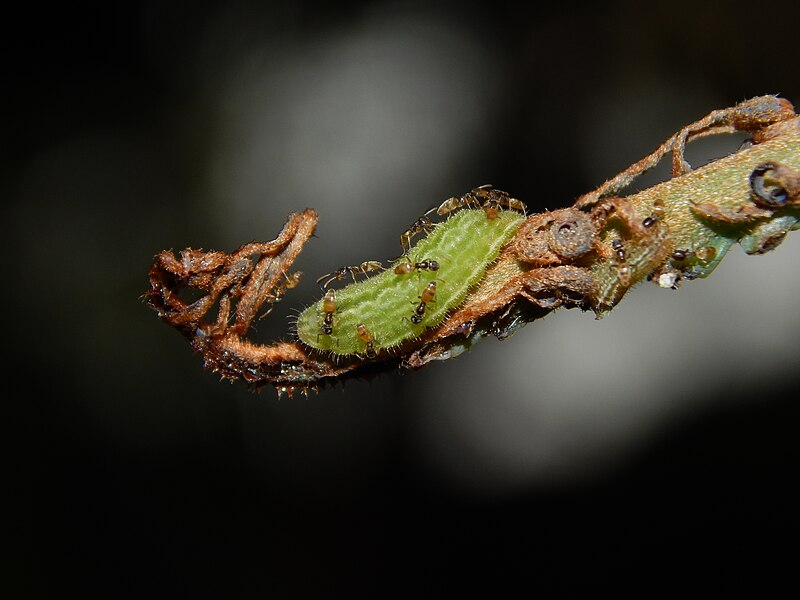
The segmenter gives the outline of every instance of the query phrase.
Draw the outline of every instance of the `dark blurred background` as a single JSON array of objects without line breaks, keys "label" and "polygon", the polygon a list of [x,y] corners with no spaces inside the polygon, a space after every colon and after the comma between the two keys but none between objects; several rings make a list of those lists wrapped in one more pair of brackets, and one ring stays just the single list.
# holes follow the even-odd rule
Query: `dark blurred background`
[{"label": "dark blurred background", "polygon": [[[287,297],[283,313],[259,324],[257,340],[288,335],[287,317],[320,295],[312,280],[339,266],[398,254],[398,235],[429,206],[489,181],[539,210],[562,207],[651,150],[680,126],[751,96],[776,92],[799,104],[797,3],[707,5],[694,2],[596,4],[592,9],[512,2],[229,2],[67,4],[14,9],[4,18],[2,160],[7,256],[6,310],[12,336],[5,346],[7,451],[7,558],[1,585],[11,597],[87,596],[266,597],[445,597],[468,592],[506,596],[513,590],[564,594],[601,590],[716,592],[796,583],[798,408],[793,389],[800,360],[795,238],[765,257],[744,257],[737,247],[708,281],[691,282],[675,293],[641,286],[604,320],[566,310],[533,324],[506,342],[487,341],[455,361],[289,399],[217,381],[178,334],[159,322],[140,300],[152,256],[163,248],[203,247],[230,250],[249,240],[274,238],[289,212],[311,206],[320,211],[319,231],[297,263],[307,280]],[[698,163],[735,149],[741,139],[699,142],[688,158]]]}]

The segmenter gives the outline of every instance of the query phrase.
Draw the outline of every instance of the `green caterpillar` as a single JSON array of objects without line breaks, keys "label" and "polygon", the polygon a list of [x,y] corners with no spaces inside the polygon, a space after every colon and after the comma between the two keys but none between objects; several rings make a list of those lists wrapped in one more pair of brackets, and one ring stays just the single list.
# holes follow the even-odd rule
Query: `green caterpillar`
[{"label": "green caterpillar", "polygon": [[[524,220],[524,215],[511,210],[500,210],[492,220],[483,209],[463,209],[433,228],[432,232],[389,268],[378,275],[340,289],[308,307],[299,315],[296,326],[299,339],[310,347],[342,356],[358,354],[370,357],[383,349],[390,350],[406,340],[416,338],[427,328],[440,324],[450,312],[461,304],[470,290],[482,277],[486,269],[497,257],[502,246],[512,237]],[[439,263],[439,270],[416,269],[409,273],[397,274],[394,267],[406,262],[414,264],[432,260]]]}]

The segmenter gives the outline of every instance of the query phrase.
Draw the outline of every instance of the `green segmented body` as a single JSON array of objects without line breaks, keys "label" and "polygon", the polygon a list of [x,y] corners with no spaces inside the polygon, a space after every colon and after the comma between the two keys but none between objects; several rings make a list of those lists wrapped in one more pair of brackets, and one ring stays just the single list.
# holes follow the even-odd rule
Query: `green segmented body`
[{"label": "green segmented body", "polygon": [[[336,291],[336,310],[333,316],[333,332],[329,335],[323,334],[321,327],[324,314],[321,300],[305,309],[298,317],[297,333],[300,340],[308,346],[338,355],[366,354],[366,345],[357,335],[357,326],[363,323],[372,335],[375,350],[390,349],[404,341],[418,336],[427,328],[440,324],[452,310],[460,305],[470,290],[482,277],[486,269],[497,257],[501,248],[514,234],[525,218],[521,213],[500,210],[496,219],[490,220],[482,209],[464,209],[439,224],[404,257],[380,274]],[[421,323],[413,324],[411,318],[425,288],[431,280],[436,282],[436,299],[427,303]],[[440,265],[439,271],[419,270],[402,275],[394,273],[394,266],[407,260],[414,263],[435,259]]]}]

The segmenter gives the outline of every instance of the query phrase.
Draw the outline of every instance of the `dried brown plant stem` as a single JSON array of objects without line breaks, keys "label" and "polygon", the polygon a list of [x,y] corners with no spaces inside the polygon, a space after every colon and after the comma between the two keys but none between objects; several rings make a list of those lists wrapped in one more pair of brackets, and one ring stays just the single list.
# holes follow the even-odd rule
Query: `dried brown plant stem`
[{"label": "dried brown plant stem", "polygon": [[[708,276],[733,243],[740,242],[749,254],[770,251],[800,222],[800,120],[787,100],[765,95],[713,113],[677,132],[651,154],[580,199],[571,207],[529,216],[464,302],[442,322],[390,352],[334,358],[294,341],[262,345],[245,339],[255,317],[268,312],[300,278],[290,268],[316,227],[317,214],[311,209],[290,216],[283,230],[273,242],[247,244],[232,253],[186,249],[177,256],[169,250],[158,254],[151,269],[147,302],[167,324],[178,329],[204,358],[205,366],[225,378],[242,379],[256,388],[269,383],[280,391],[306,390],[391,367],[419,368],[431,361],[454,357],[489,334],[503,340],[524,324],[562,306],[593,310],[599,315],[615,306],[630,287],[648,277],[663,287],[675,287],[680,280]],[[692,171],[683,156],[685,144],[695,138],[741,130],[751,134],[752,146]],[[635,179],[671,153],[674,178],[622,199],[617,195]],[[473,193],[446,201],[447,207],[468,208],[479,201]],[[181,291],[190,289],[203,295],[192,303],[182,299]],[[484,202],[487,218],[502,206]],[[205,320],[216,305],[216,319]]]}]

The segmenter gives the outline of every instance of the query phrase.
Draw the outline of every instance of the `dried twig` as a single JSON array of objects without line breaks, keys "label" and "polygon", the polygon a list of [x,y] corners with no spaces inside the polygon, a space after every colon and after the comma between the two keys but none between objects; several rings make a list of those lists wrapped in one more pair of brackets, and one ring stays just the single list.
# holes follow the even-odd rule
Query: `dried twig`
[{"label": "dried twig", "polygon": [[[247,244],[231,254],[185,249],[178,256],[167,250],[157,255],[151,271],[147,302],[165,322],[179,330],[204,357],[206,367],[226,378],[241,379],[257,387],[270,383],[281,392],[301,391],[394,366],[418,368],[429,362],[454,357],[489,334],[503,340],[525,324],[561,306],[593,310],[599,316],[617,305],[631,285],[648,278],[665,288],[676,287],[682,280],[708,276],[734,243],[739,242],[749,254],[773,250],[800,219],[800,120],[788,101],[767,95],[713,113],[677,132],[657,150],[567,208],[526,217],[513,216],[524,204],[485,185],[428,211],[401,237],[408,256],[368,282],[354,283],[339,292],[328,290],[324,299],[301,316],[298,341],[259,345],[245,338],[254,318],[266,307],[265,314],[299,281],[300,274],[289,270],[313,231],[318,217],[312,209],[292,216],[273,242]],[[750,146],[693,171],[683,158],[686,143],[699,137],[742,130],[751,134]],[[461,263],[453,254],[455,227],[470,227],[469,236],[495,236],[479,254],[486,263],[467,272],[457,270],[474,261],[471,255]],[[617,195],[635,179],[672,153],[673,179],[622,199]],[[319,279],[327,285],[336,280],[380,270],[383,266],[368,260],[359,267],[345,267]],[[374,302],[390,322],[365,325],[358,317]],[[424,289],[409,296],[409,273],[425,274]],[[435,211],[439,216],[457,212],[468,215],[436,223],[429,216]],[[202,297],[191,303],[180,298],[184,288],[200,292]],[[410,250],[411,240],[419,232],[430,234],[414,250]],[[398,297],[396,304],[411,317],[400,317],[387,308]],[[450,254],[446,262],[421,252]],[[218,310],[213,320],[206,320],[214,307]],[[451,284],[467,278],[462,288]]]}]

